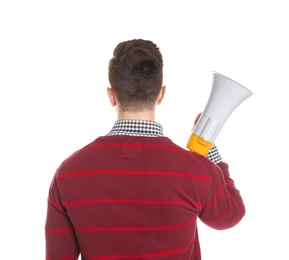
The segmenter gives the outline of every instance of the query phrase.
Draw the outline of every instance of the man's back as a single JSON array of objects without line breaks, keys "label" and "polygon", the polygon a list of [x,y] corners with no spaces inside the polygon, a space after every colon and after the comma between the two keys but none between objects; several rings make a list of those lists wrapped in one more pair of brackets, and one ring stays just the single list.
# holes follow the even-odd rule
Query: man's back
[{"label": "man's back", "polygon": [[[159,137],[121,136],[102,136],[87,146],[75,153],[62,163],[53,180],[49,194],[48,216],[46,225],[47,247],[47,255],[54,259],[54,252],[61,251],[62,257],[66,259],[76,259],[80,251],[83,259],[134,259],[139,258],[174,259],[201,259],[196,223],[198,217],[213,228],[222,229],[235,225],[242,217],[244,213],[244,209],[241,198],[229,176],[227,164],[221,162],[218,166],[206,158],[178,147],[169,139],[165,137]],[[55,250],[58,242],[59,249]],[[50,244],[53,251],[49,251]]]}]

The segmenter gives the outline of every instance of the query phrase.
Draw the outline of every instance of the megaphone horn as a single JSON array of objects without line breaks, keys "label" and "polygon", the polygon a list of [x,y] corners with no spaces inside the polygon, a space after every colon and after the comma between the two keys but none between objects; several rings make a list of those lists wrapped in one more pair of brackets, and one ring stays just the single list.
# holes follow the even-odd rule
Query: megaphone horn
[{"label": "megaphone horn", "polygon": [[238,83],[227,77],[217,72],[213,72],[213,81],[210,95],[204,110],[201,115],[189,139],[187,144],[187,148],[192,151],[196,152],[202,155],[206,156],[216,139],[224,124],[233,111],[246,99],[254,93],[248,89]]}]

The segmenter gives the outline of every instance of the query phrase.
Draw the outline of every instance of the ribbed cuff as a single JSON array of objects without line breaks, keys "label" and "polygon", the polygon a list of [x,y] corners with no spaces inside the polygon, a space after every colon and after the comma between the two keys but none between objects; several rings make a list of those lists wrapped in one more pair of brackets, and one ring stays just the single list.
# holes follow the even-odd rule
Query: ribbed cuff
[{"label": "ribbed cuff", "polygon": [[222,162],[222,158],[216,146],[214,144],[209,151],[206,157],[212,161],[216,163],[218,163]]}]

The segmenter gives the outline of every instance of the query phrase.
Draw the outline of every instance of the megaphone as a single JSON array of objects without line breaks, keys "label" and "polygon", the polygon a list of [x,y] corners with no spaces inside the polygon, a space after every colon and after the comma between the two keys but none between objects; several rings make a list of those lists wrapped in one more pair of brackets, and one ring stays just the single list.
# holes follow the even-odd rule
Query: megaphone
[{"label": "megaphone", "polygon": [[206,156],[216,139],[224,124],[227,120],[231,114],[242,102],[253,94],[253,92],[236,82],[229,78],[217,72],[213,72],[213,81],[210,95],[204,110],[201,114],[199,119],[192,132],[187,144],[188,149],[204,156]]}]

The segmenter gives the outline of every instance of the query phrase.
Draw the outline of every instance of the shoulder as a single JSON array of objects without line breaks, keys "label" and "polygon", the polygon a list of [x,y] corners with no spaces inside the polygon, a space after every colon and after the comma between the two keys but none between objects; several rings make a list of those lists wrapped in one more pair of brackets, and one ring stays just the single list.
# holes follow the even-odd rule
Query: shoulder
[{"label": "shoulder", "polygon": [[57,169],[57,175],[60,175],[64,173],[70,172],[74,169],[76,165],[80,165],[82,161],[83,162],[86,160],[82,160],[86,157],[87,152],[86,151],[90,149],[89,147],[93,146],[93,144],[97,143],[98,138],[93,141],[85,145],[74,151],[63,160],[62,161]]}]

